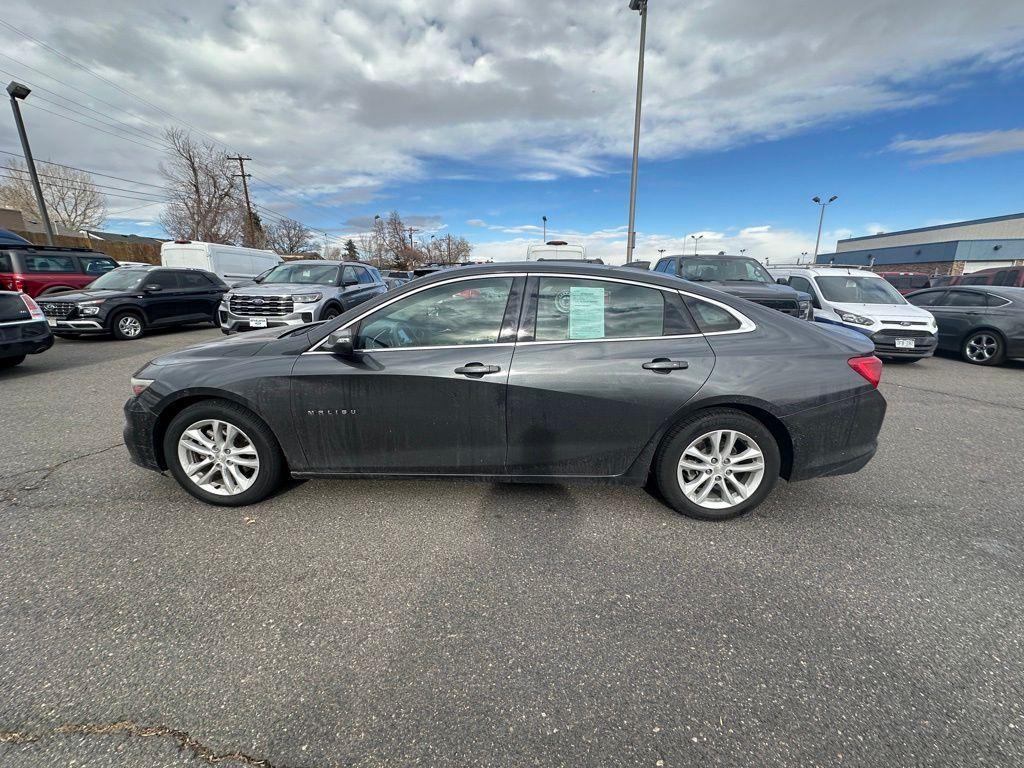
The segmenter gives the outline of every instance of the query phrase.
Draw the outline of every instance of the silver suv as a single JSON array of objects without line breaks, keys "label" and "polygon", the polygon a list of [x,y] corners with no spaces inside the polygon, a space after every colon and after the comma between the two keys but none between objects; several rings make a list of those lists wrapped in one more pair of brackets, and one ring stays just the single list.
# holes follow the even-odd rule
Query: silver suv
[{"label": "silver suv", "polygon": [[257,284],[233,288],[224,295],[218,314],[222,331],[226,334],[253,329],[301,324],[332,319],[345,311],[386,291],[387,287],[377,269],[366,264],[324,260],[303,260],[283,263],[258,278]]}]

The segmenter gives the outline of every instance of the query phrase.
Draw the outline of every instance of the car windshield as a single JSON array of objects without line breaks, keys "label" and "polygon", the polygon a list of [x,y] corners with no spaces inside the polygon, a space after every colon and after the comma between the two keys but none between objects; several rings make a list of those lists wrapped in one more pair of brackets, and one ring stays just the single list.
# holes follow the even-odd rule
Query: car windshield
[{"label": "car windshield", "polygon": [[826,300],[835,303],[853,303],[890,305],[907,303],[900,294],[891,284],[881,277],[875,277],[850,275],[840,276],[820,276],[816,278],[819,289]]},{"label": "car windshield", "polygon": [[106,273],[89,284],[88,289],[117,290],[133,290],[139,287],[149,273],[149,270],[144,270],[125,268],[117,268]]},{"label": "car windshield", "polygon": [[289,283],[319,285],[336,284],[338,277],[338,266],[328,264],[320,265],[306,264],[285,264],[275,268],[262,280],[262,284],[276,284]]},{"label": "car windshield", "polygon": [[719,258],[686,258],[682,260],[681,275],[684,279],[694,281],[743,281],[765,283],[773,282],[772,278],[761,264],[753,259]]}]

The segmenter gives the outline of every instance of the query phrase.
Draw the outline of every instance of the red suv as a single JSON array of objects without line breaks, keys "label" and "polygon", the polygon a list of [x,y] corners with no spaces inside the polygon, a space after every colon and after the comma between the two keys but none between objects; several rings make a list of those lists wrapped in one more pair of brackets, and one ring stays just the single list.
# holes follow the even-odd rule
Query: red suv
[{"label": "red suv", "polygon": [[1024,266],[1008,266],[984,269],[963,275],[959,281],[960,285],[981,285],[1015,287],[1024,287]]},{"label": "red suv", "polygon": [[29,245],[0,245],[0,290],[22,291],[32,297],[45,295],[63,290],[83,288],[101,275],[119,266],[117,262],[105,254],[85,249]]}]

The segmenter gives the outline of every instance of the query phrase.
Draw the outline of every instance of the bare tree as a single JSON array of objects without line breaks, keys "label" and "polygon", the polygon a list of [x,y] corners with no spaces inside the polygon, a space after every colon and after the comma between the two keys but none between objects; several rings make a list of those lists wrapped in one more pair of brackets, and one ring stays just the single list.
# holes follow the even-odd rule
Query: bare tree
[{"label": "bare tree", "polygon": [[439,238],[433,237],[422,245],[426,257],[429,262],[447,265],[455,265],[466,261],[471,257],[472,245],[463,237],[449,234]]},{"label": "bare tree", "polygon": [[170,146],[170,157],[160,166],[170,200],[160,218],[163,228],[173,237],[219,243],[233,243],[239,241],[246,223],[246,213],[238,198],[238,185],[234,165],[227,158],[227,153],[213,143],[198,143],[185,129],[171,128],[166,131],[165,140]]},{"label": "bare tree", "polygon": [[[107,206],[105,197],[95,185],[89,173],[59,165],[42,162],[36,164],[44,199],[50,217],[54,225],[76,231],[101,227],[107,217]],[[27,166],[19,160],[13,160],[0,167],[3,173],[0,183],[0,206],[12,208],[25,212],[41,220]]]},{"label": "bare tree", "polygon": [[307,252],[317,247],[313,240],[313,234],[311,230],[299,221],[289,218],[285,218],[267,228],[266,236],[268,246],[280,254],[290,254]]}]

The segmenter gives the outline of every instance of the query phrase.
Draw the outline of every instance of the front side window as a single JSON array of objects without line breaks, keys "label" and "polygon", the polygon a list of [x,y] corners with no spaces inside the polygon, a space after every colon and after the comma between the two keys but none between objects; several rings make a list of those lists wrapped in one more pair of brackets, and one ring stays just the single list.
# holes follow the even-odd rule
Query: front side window
[{"label": "front side window", "polygon": [[263,284],[285,284],[336,285],[338,276],[338,266],[328,264],[320,265],[302,264],[282,264],[271,270],[262,281]]},{"label": "front side window", "polygon": [[852,303],[886,305],[905,304],[905,300],[895,288],[883,278],[856,275],[817,276],[816,281],[821,293],[827,301],[834,303]]},{"label": "front side window", "polygon": [[430,346],[457,346],[475,344],[493,344],[498,342],[513,281],[513,277],[495,277],[444,284],[420,291],[370,315],[361,322],[355,346],[362,349],[385,349]]},{"label": "front side window", "polygon": [[789,278],[788,284],[794,289],[798,291],[808,293],[813,297],[815,296],[815,292],[809,281],[806,278],[798,276],[794,276]]},{"label": "front side window", "polygon": [[540,277],[534,341],[556,341],[663,336],[665,324],[665,299],[661,290],[629,284],[574,278]]},{"label": "front side window", "polygon": [[753,259],[704,257],[689,257],[682,260],[682,271],[681,275],[684,279],[697,282],[708,281],[733,281],[766,283],[773,282],[772,278],[761,264]]},{"label": "front side window", "polygon": [[127,268],[120,268],[106,273],[89,284],[89,290],[117,290],[121,291],[138,289],[150,274],[150,270],[143,270]]},{"label": "front side window", "polygon": [[357,275],[358,283],[363,284],[372,284],[374,281],[373,277],[369,270],[364,268],[353,268]]},{"label": "front side window", "polygon": [[23,257],[25,265],[25,271],[29,273],[73,273],[78,271],[73,259],[67,256],[48,255],[26,255]]},{"label": "front side window", "polygon": [[941,297],[945,295],[945,291],[932,291],[911,296],[907,298],[908,302],[916,306],[932,306],[938,303]]}]

